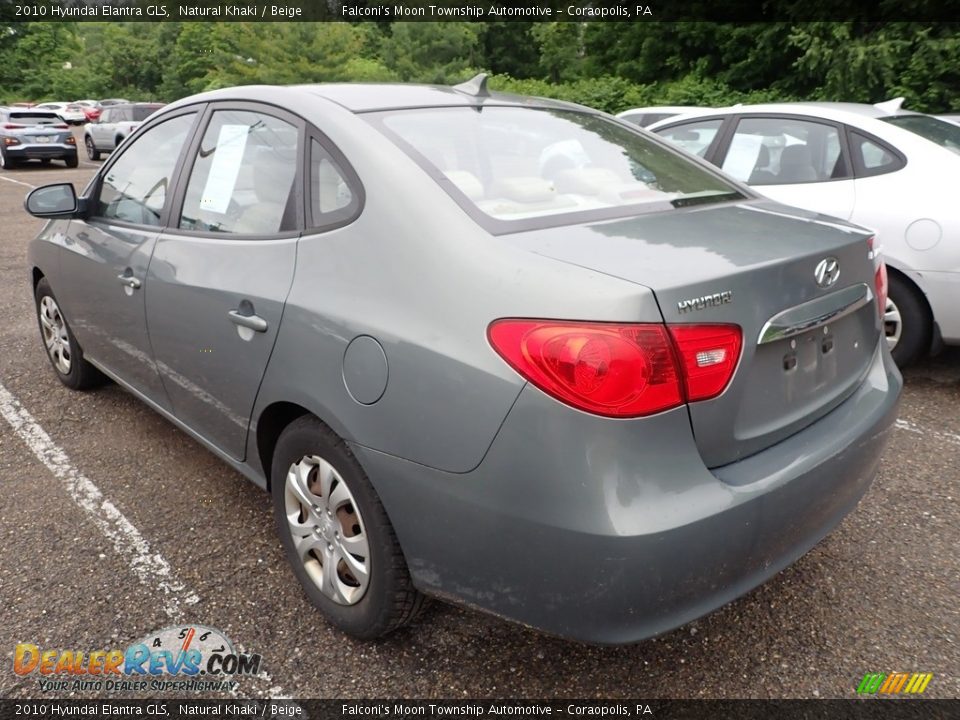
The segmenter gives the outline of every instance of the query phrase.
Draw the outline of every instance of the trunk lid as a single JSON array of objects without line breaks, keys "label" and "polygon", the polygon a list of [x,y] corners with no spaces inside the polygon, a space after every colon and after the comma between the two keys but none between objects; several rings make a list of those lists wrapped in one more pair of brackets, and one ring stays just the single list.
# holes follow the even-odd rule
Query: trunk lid
[{"label": "trunk lid", "polygon": [[[874,233],[854,225],[762,199],[640,216],[596,224],[536,230],[502,238],[529,251],[641,284],[653,290],[666,323],[734,323],[744,330],[741,360],[727,389],[717,398],[688,404],[692,429],[702,458],[709,468],[724,465],[755,453],[795,433],[829,412],[855,391],[865,377],[881,337],[874,282],[875,268],[865,241]],[[827,261],[821,271],[823,287],[816,279],[820,261]],[[825,281],[839,271],[832,285]]]}]

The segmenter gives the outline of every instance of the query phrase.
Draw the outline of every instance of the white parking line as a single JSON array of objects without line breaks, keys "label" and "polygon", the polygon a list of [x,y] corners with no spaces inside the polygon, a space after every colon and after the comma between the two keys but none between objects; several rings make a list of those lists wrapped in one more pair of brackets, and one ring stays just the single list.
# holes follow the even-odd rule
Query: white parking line
[{"label": "white parking line", "polygon": [[98,487],[75,468],[64,451],[56,445],[32,416],[4,386],[0,383],[0,414],[33,453],[54,476],[62,480],[68,495],[91,519],[96,526],[112,543],[117,553],[128,561],[132,570],[142,583],[153,589],[159,590],[163,599],[162,609],[171,619],[176,620],[182,616],[181,603],[189,605],[197,603],[200,597],[186,589],[184,585],[173,577],[169,564],[160,554],[152,551],[149,544],[139,531],[102,493]]},{"label": "white parking line", "polygon": [[37,186],[9,178],[8,177],[0,176],[0,180],[3,180],[12,183],[24,186],[35,190]]},{"label": "white parking line", "polygon": [[954,445],[960,446],[960,434],[945,432],[923,428],[908,420],[900,419],[896,419],[895,426],[899,429],[916,434],[928,436],[941,440]]}]

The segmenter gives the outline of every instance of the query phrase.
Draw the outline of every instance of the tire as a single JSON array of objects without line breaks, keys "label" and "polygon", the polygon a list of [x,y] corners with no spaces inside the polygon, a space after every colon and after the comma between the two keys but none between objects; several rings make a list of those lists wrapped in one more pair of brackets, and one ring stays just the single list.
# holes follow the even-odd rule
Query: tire
[{"label": "tire", "polygon": [[[345,443],[315,417],[307,415],[292,422],[282,433],[275,448],[271,471],[273,500],[277,529],[289,562],[308,597],[333,626],[358,639],[371,640],[391,632],[414,620],[424,607],[425,599],[413,586],[402,551],[382,504],[364,472]],[[309,546],[302,560],[295,541]],[[336,569],[333,575],[326,575],[325,564]]]},{"label": "tire", "polygon": [[35,305],[41,336],[48,357],[58,377],[64,385],[73,390],[85,390],[103,384],[105,377],[92,365],[85,360],[81,349],[58,305],[47,280],[43,278],[38,282],[35,294]]},{"label": "tire", "polygon": [[92,161],[98,161],[100,158],[100,153],[97,149],[90,135],[86,136],[84,141],[88,157]]},{"label": "tire", "polygon": [[932,322],[929,310],[918,289],[913,285],[894,273],[889,273],[888,299],[884,317],[884,330],[894,360],[900,368],[907,367],[930,349],[932,329]]},{"label": "tire", "polygon": [[52,159],[48,158],[44,158],[42,159],[41,160],[41,164],[45,166],[49,165]]},{"label": "tire", "polygon": [[16,161],[8,157],[8,156],[4,149],[0,146],[0,167],[4,170],[13,170],[20,164]]},{"label": "tire", "polygon": [[77,168],[79,165],[79,159],[77,155],[72,155],[65,158],[64,161],[67,168]]}]

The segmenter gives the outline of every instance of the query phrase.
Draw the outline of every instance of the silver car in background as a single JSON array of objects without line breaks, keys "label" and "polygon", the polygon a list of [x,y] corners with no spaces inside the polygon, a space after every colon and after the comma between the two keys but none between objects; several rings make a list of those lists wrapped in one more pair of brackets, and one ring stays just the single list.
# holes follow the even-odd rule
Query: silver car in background
[{"label": "silver car in background", "polygon": [[52,160],[63,160],[68,168],[76,168],[79,164],[75,139],[72,134],[69,127],[58,114],[51,110],[12,107],[0,109],[0,166],[5,170],[10,170],[19,166],[23,161],[38,160],[47,164]]},{"label": "silver car in background", "polygon": [[330,85],[222,89],[181,100],[153,116],[112,155],[79,197],[70,184],[33,190],[26,209],[50,221],[29,247],[29,275],[42,341],[62,383],[81,390],[110,377],[272,495],[279,537],[307,596],[337,627],[360,638],[375,638],[413,620],[428,595],[459,602],[562,636],[606,645],[639,641],[699,617],[757,586],[808,551],[854,508],[874,477],[897,407],[901,381],[880,330],[886,271],[869,231],[764,199],[711,167],[608,115],[573,104],[487,92],[482,76],[460,86]]}]

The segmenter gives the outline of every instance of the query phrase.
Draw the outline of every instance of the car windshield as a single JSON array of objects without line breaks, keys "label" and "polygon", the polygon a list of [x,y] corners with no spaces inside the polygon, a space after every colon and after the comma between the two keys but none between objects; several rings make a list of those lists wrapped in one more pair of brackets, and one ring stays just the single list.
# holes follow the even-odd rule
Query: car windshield
[{"label": "car windshield", "polygon": [[375,123],[430,173],[478,221],[510,222],[517,229],[516,222],[555,217],[545,223],[553,225],[596,218],[619,216],[741,198],[745,196],[728,181],[654,141],[602,116],[578,111],[492,106],[483,108],[457,107],[389,111],[377,114]]},{"label": "car windshield", "polygon": [[883,121],[912,132],[945,148],[960,155],[960,126],[930,116],[917,114],[919,115],[905,115],[881,118]]}]

